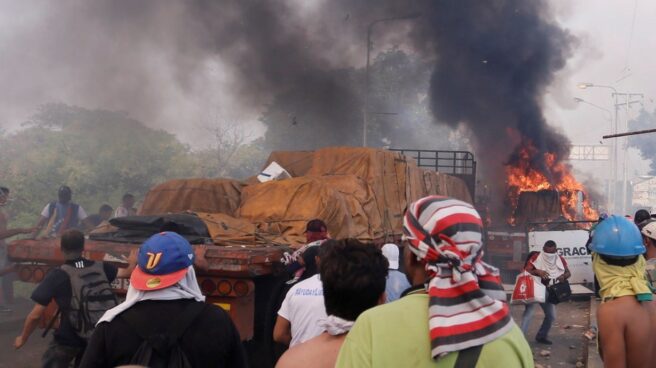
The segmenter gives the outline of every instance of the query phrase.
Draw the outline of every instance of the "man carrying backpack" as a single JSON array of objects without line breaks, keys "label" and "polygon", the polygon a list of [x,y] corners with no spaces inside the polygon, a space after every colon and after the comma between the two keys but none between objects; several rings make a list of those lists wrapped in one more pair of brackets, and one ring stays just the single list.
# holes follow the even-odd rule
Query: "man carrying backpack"
[{"label": "man carrying backpack", "polygon": [[80,366],[96,368],[121,366],[129,364],[154,368],[161,367],[245,367],[247,363],[239,334],[228,314],[219,307],[206,303],[198,284],[193,266],[194,253],[188,241],[175,232],[162,232],[149,238],[139,249],[137,267],[132,274],[125,302],[108,311],[97,326],[86,350]]},{"label": "man carrying backpack", "polygon": [[106,263],[90,261],[82,257],[84,246],[84,235],[78,230],[67,230],[61,235],[61,250],[65,260],[64,266],[50,271],[30,296],[36,303],[34,307],[25,320],[22,334],[15,339],[14,346],[17,349],[21,348],[38,325],[49,303],[54,299],[59,311],[60,319],[59,328],[55,331],[53,339],[42,358],[42,367],[67,367],[73,362],[78,365],[95,325],[107,310],[117,305],[117,300],[109,285],[117,277],[127,277],[134,266],[119,270],[114,266]]}]

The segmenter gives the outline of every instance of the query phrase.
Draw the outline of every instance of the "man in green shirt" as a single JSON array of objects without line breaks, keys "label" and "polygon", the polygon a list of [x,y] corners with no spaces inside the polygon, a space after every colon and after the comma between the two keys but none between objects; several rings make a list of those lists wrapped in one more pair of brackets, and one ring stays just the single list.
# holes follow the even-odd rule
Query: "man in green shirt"
[{"label": "man in green shirt", "polygon": [[411,204],[404,218],[404,261],[405,272],[413,286],[397,301],[370,309],[359,316],[341,348],[336,367],[366,368],[373,367],[534,367],[531,350],[522,333],[511,319],[503,290],[498,282],[498,270],[482,262],[481,241],[482,222],[477,212],[470,204],[447,197],[429,196]]}]

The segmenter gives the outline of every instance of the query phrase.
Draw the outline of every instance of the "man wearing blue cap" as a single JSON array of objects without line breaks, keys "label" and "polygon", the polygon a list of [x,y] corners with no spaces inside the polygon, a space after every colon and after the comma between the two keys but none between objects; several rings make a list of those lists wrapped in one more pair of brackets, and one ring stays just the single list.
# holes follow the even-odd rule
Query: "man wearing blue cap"
[{"label": "man wearing blue cap", "polygon": [[193,367],[246,367],[246,359],[239,334],[228,314],[214,305],[206,304],[198,284],[193,266],[195,255],[188,241],[175,232],[163,232],[150,237],[139,249],[137,266],[132,273],[125,302],[106,312],[101,319],[90,341],[80,367],[112,367],[129,364],[134,364],[151,367],[169,366],[170,361],[178,359]]}]

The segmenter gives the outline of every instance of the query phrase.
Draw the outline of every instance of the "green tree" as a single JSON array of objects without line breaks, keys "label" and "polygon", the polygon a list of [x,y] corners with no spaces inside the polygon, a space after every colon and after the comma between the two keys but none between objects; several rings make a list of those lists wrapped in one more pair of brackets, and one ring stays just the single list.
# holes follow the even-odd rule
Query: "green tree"
[{"label": "green tree", "polygon": [[58,186],[65,184],[73,189],[75,201],[80,204],[90,213],[95,213],[102,202],[117,206],[123,193],[130,192],[140,198],[155,184],[171,178],[195,176],[202,171],[187,146],[182,144],[172,135],[164,131],[152,129],[122,113],[100,110],[92,110],[60,104],[43,105],[32,118],[24,125],[24,129],[0,137],[0,176],[2,184],[12,188],[12,212],[18,224],[29,225],[34,223],[45,204],[55,199]]},{"label": "green tree", "polygon": [[232,150],[226,156],[226,151],[219,147],[198,151],[192,153],[193,157],[197,164],[199,170],[200,176],[210,178],[217,177],[239,179],[246,179],[259,173],[268,156],[269,152],[264,149],[264,138],[259,138],[249,143],[242,143]]}]

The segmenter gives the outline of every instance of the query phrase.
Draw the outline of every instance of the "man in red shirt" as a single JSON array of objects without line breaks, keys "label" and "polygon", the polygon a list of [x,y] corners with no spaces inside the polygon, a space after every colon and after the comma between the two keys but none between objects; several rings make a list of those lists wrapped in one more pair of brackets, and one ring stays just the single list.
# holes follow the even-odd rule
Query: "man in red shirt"
[{"label": "man in red shirt", "polygon": [[[557,244],[552,240],[548,240],[544,245],[542,251],[533,255],[527,263],[525,270],[533,275],[541,278],[544,285],[547,286],[552,282],[561,282],[568,279],[571,275],[566,260],[557,254]],[[545,317],[541,326],[536,336],[536,341],[543,344],[551,345],[552,343],[548,338],[549,331],[556,317],[556,305],[548,302],[543,303],[539,303],[544,312]],[[522,332],[526,335],[534,314],[537,307],[537,303],[527,305],[522,317],[521,328]]]}]

